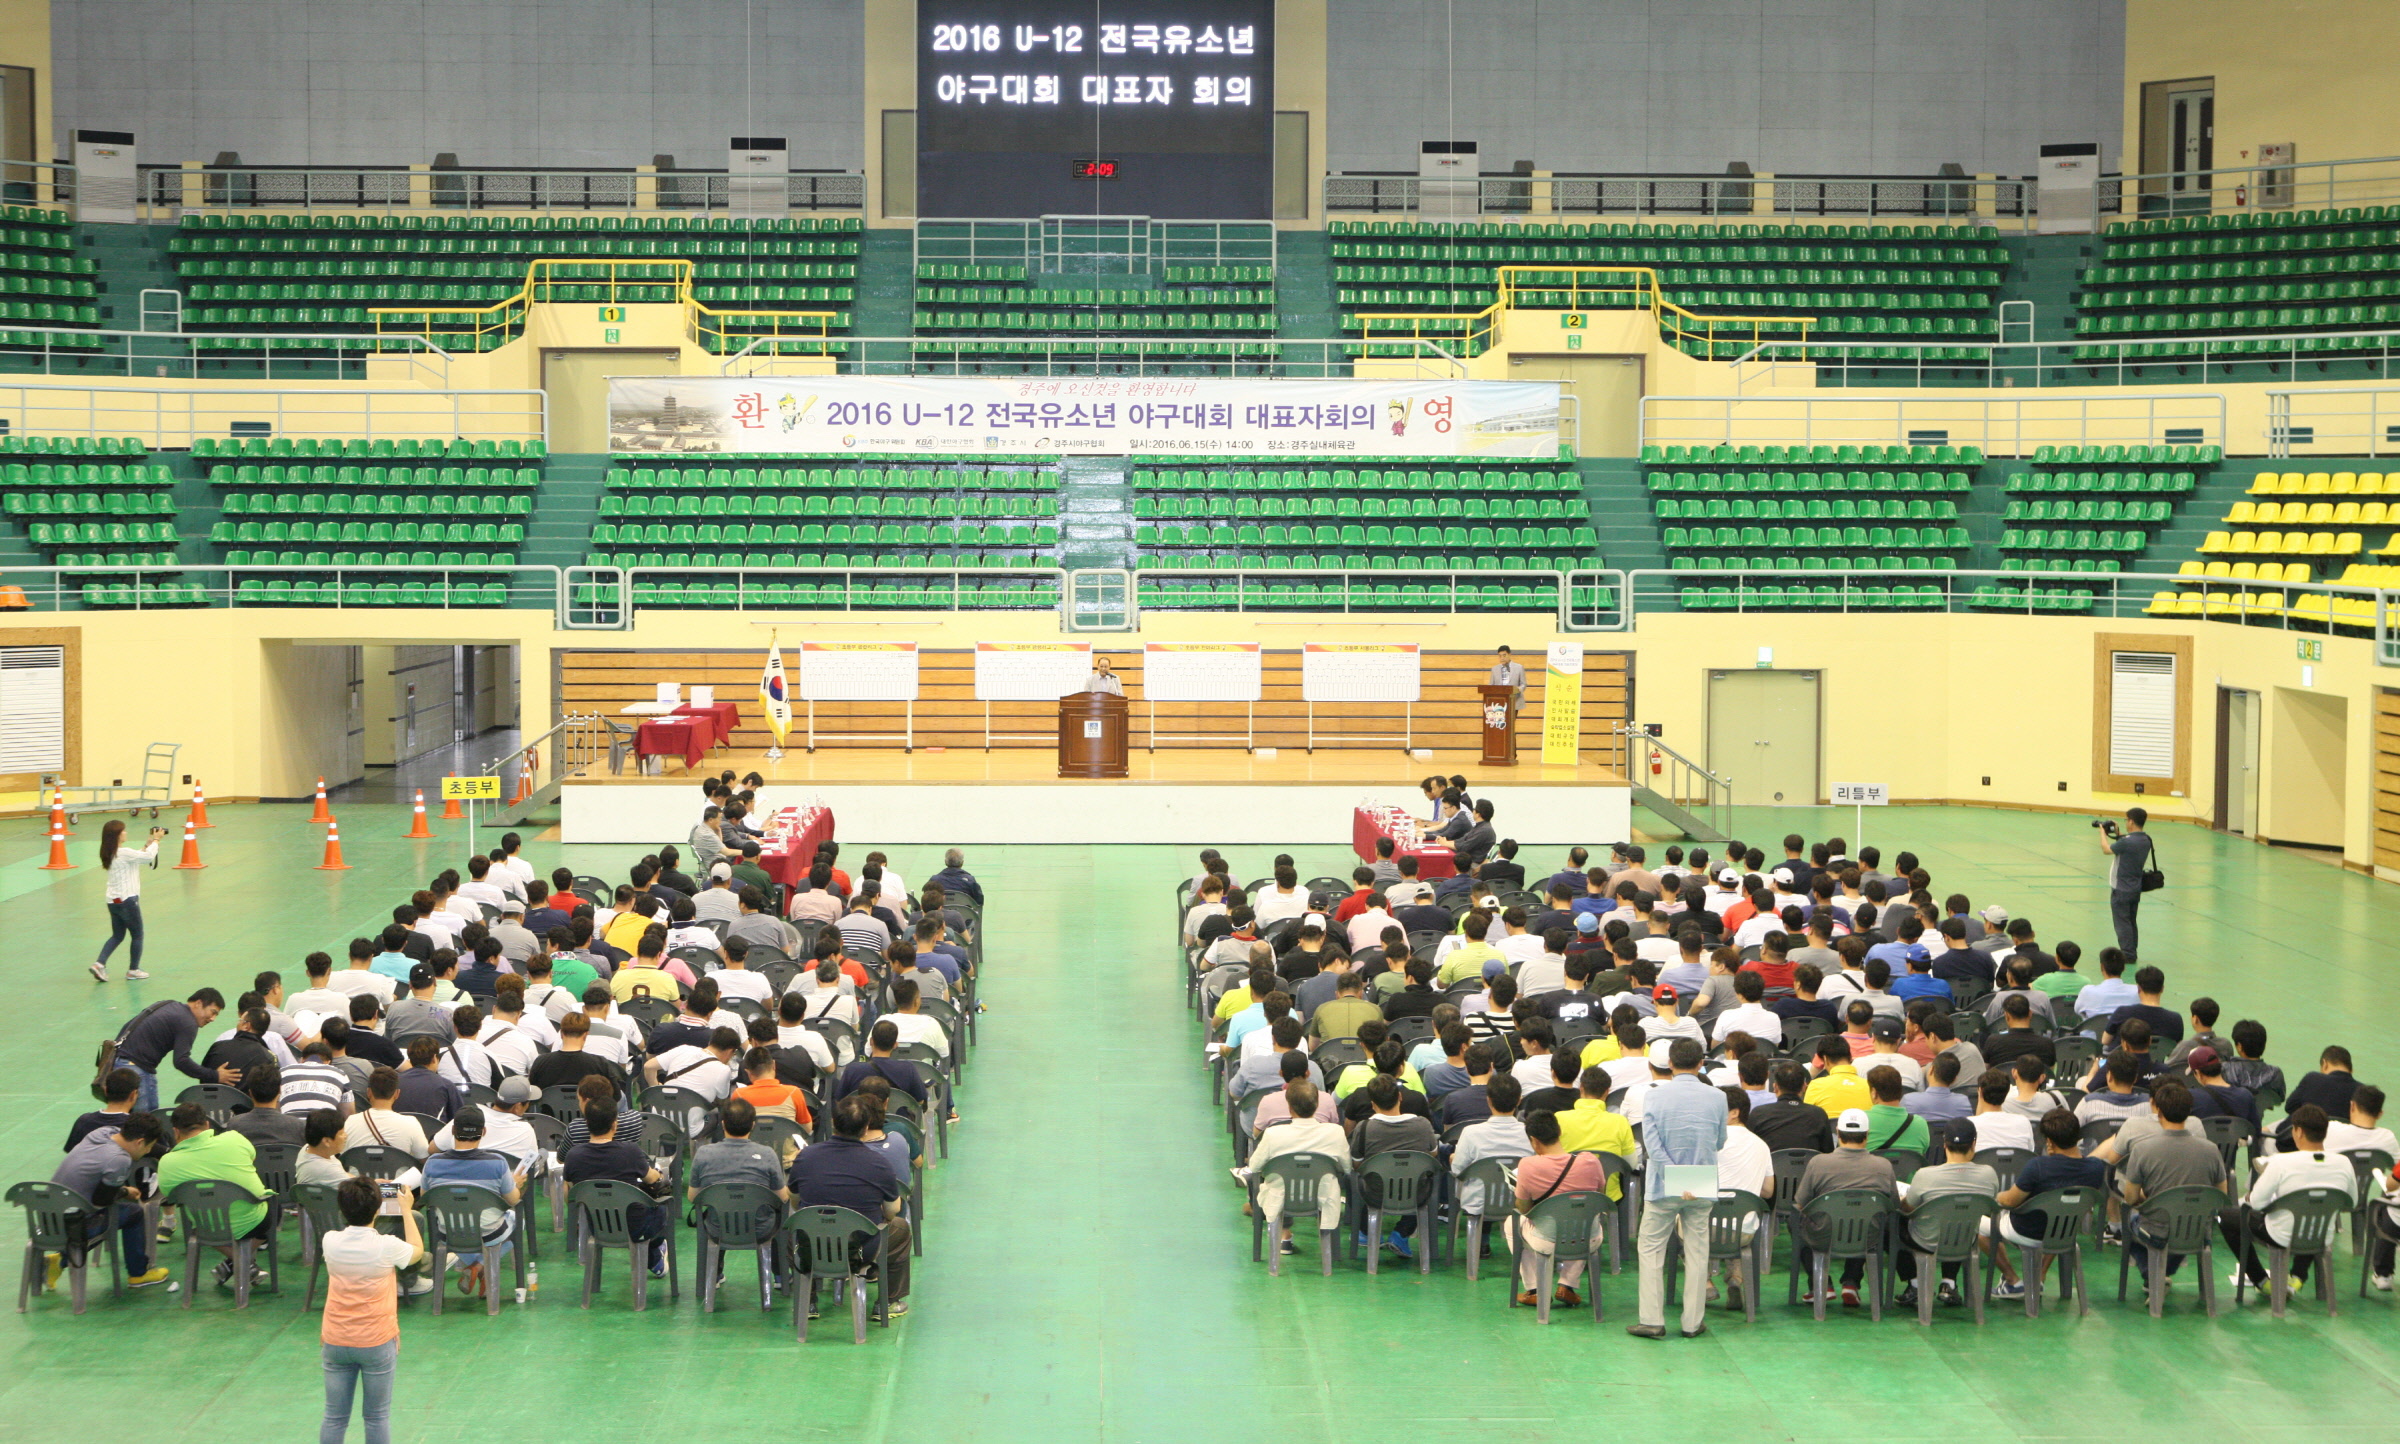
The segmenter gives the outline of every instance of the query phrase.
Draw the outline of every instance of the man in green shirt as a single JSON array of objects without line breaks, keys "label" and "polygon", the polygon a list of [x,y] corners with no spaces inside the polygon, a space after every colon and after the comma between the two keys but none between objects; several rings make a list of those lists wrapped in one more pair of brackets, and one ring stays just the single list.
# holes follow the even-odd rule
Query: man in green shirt
[{"label": "man in green shirt", "polygon": [[1888,1065],[1878,1065],[1867,1070],[1866,1081],[1875,1101],[1867,1111],[1869,1124],[1868,1147],[1870,1152],[1903,1152],[1923,1154],[1931,1141],[1925,1120],[1900,1106],[1906,1087],[1898,1070]]},{"label": "man in green shirt", "polygon": [[530,958],[525,965],[529,983],[547,982],[566,992],[570,998],[580,1000],[585,989],[598,980],[597,970],[587,961],[570,951],[571,934],[563,945],[559,938],[566,930],[556,929],[549,940],[550,952]]},{"label": "man in green shirt", "polygon": [[2079,945],[2071,941],[2059,943],[2055,956],[2058,965],[2057,970],[2041,974],[2033,980],[2032,986],[2054,1000],[2064,998],[2071,1001],[2091,980],[2075,971],[2081,952]]},{"label": "man in green shirt", "polygon": [[1370,1020],[1380,1024],[1384,1021],[1381,1008],[1363,997],[1363,981],[1359,973],[1354,970],[1343,972],[1337,979],[1335,997],[1319,1007],[1311,1020],[1308,1035],[1312,1042],[1359,1036],[1361,1027]]},{"label": "man in green shirt", "polygon": [[772,896],[776,883],[757,863],[762,849],[754,842],[744,842],[742,849],[742,860],[731,868],[732,883],[737,893],[744,886],[756,887],[763,896]]},{"label": "man in green shirt", "polygon": [[[170,1198],[177,1187],[193,1181],[221,1181],[235,1186],[262,1200],[270,1194],[256,1171],[254,1145],[241,1133],[215,1131],[204,1109],[198,1103],[182,1103],[175,1108],[170,1118],[175,1138],[174,1147],[159,1159],[156,1185],[160,1194]],[[234,1202],[230,1209],[230,1222],[237,1240],[263,1236],[270,1213],[266,1202]],[[216,1281],[222,1286],[232,1281],[233,1249],[219,1245],[227,1260],[216,1268]]]}]

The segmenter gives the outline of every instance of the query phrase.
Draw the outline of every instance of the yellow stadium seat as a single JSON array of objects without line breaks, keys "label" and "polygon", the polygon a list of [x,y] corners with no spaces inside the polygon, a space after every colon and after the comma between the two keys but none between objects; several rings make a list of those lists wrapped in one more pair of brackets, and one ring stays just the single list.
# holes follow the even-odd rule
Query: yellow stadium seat
[{"label": "yellow stadium seat", "polygon": [[2237,608],[2237,600],[2235,594],[2213,593],[2202,599],[2202,610],[2205,615],[2215,616],[2234,612]]},{"label": "yellow stadium seat", "polygon": [[2176,609],[2178,594],[2167,591],[2155,592],[2145,610],[2146,615],[2172,615]]},{"label": "yellow stadium seat", "polygon": [[2331,491],[2337,495],[2355,494],[2358,476],[2351,472],[2337,472],[2331,476]]},{"label": "yellow stadium seat", "polygon": [[2330,475],[2326,473],[2307,473],[2304,479],[2303,494],[2312,495],[2326,494],[2330,489]]},{"label": "yellow stadium seat", "polygon": [[2245,500],[2233,503],[2224,519],[2230,525],[2244,525],[2252,523],[2256,518],[2258,507],[2265,504],[2256,504]]},{"label": "yellow stadium seat", "polygon": [[2388,504],[2380,501],[2360,502],[2358,520],[2360,524],[2373,526],[2386,524],[2388,520]]},{"label": "yellow stadium seat", "polygon": [[2211,578],[2225,578],[2231,575],[2231,563],[2220,560],[2207,563],[2205,569],[2205,576]]},{"label": "yellow stadium seat", "polygon": [[2363,548],[2363,534],[2354,532],[2341,532],[2335,537],[2331,554],[2344,556],[2357,555]]},{"label": "yellow stadium seat", "polygon": [[[2286,565],[2282,563],[2271,562],[2258,564],[2255,575],[2257,580],[2264,582],[2279,582],[2285,579]],[[2291,564],[2297,566],[2304,564]]]},{"label": "yellow stadium seat", "polygon": [[2372,554],[2380,556],[2389,556],[2400,555],[2400,532],[2395,532],[2388,537],[2386,543]]},{"label": "yellow stadium seat", "polygon": [[[2229,533],[2222,531],[2212,531],[2207,534],[2198,550],[2203,554],[2233,550]],[[2400,550],[2400,536],[2395,536],[2393,547],[2386,550]]]},{"label": "yellow stadium seat", "polygon": [[2309,593],[2296,598],[2290,614],[2302,620],[2324,620],[2330,615],[2329,598],[2323,593]]},{"label": "yellow stadium seat", "polygon": [[2330,525],[2333,521],[2333,504],[2325,502],[2318,502],[2307,506],[2305,515],[2300,520],[2309,525]]},{"label": "yellow stadium seat", "polygon": [[2176,610],[2177,615],[2196,616],[2203,614],[2203,596],[2197,593],[2185,593],[2179,595]]},{"label": "yellow stadium seat", "polygon": [[2253,481],[2245,493],[2253,496],[2273,494],[2277,490],[2280,483],[2280,474],[2273,472],[2260,472],[2254,476]]},{"label": "yellow stadium seat", "polygon": [[2205,564],[2197,560],[2186,560],[2179,565],[2177,575],[2182,576],[2200,576],[2205,575]]},{"label": "yellow stadium seat", "polygon": [[2302,473],[2292,472],[2283,474],[2279,490],[2281,494],[2288,496],[2304,495],[2307,491],[2306,480]]},{"label": "yellow stadium seat", "polygon": [[2287,563],[2284,568],[2284,581],[2289,584],[2306,584],[2310,582],[2312,569],[2310,565],[2305,563]]},{"label": "yellow stadium seat", "polygon": [[2339,526],[2356,525],[2360,519],[2360,503],[2353,501],[2345,501],[2334,505],[2331,509],[2330,521],[2334,525]]},{"label": "yellow stadium seat", "polygon": [[2389,494],[2383,473],[2359,473],[2357,488],[2358,493],[2362,495]]},{"label": "yellow stadium seat", "polygon": [[2376,569],[2365,564],[2351,563],[2345,567],[2336,585],[2372,585],[2371,574]]},{"label": "yellow stadium seat", "polygon": [[2279,613],[2284,609],[2283,594],[2268,592],[2250,594],[2246,601],[2246,610],[2269,614]]}]

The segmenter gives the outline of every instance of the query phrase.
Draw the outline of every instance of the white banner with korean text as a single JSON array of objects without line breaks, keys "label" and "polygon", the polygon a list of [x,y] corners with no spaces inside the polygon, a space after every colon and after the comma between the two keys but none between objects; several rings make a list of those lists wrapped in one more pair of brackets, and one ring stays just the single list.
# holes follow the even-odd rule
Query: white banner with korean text
[{"label": "white banner with korean text", "polygon": [[1549,382],[1215,379],[1132,377],[767,377],[610,377],[610,451],[621,454],[742,456],[910,453],[1206,456],[1555,460],[1559,453],[1559,386]]}]

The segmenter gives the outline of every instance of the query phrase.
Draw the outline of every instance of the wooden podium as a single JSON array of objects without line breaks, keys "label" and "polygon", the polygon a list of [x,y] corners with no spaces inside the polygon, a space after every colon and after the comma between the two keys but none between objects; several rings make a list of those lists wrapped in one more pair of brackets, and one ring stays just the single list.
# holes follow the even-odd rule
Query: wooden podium
[{"label": "wooden podium", "polygon": [[1487,766],[1513,766],[1517,763],[1513,713],[1514,690],[1511,686],[1483,684],[1478,687],[1481,709],[1483,751],[1480,764]]},{"label": "wooden podium", "polygon": [[1095,692],[1075,692],[1059,698],[1058,777],[1102,779],[1128,777],[1129,705],[1124,696]]}]

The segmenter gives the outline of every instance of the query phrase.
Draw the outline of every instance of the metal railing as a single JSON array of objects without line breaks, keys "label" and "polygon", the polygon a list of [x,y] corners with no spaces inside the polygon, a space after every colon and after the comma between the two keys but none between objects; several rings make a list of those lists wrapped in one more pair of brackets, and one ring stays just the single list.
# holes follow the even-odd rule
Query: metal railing
[{"label": "metal railing", "polygon": [[[609,754],[609,730],[600,714],[569,712],[538,736],[522,740],[517,748],[489,760],[479,770],[480,775],[497,777],[503,803],[493,811],[494,818],[517,815],[514,800],[522,791],[533,796],[595,764],[605,764]],[[530,771],[530,786],[523,785]]]},{"label": "metal railing", "polygon": [[[830,361],[833,375],[976,375],[1009,376],[1105,375],[1202,377],[1235,375],[1304,379],[1348,379],[1369,347],[1358,339],[1291,339],[1223,340],[1204,333],[1180,340],[1149,334],[1139,337],[1084,338],[1001,336],[838,337],[813,345],[758,337],[726,360],[720,370],[727,375],[754,376],[822,374]],[[1437,339],[1377,338],[1372,346],[1378,375],[1405,373],[1423,379],[1464,378],[1465,362]]]},{"label": "metal railing", "polygon": [[330,365],[335,376],[418,381],[431,388],[448,386],[451,356],[426,336],[378,336],[354,332],[261,334],[185,331],[71,330],[7,324],[0,327],[0,353],[5,353],[12,368],[24,362],[37,363],[41,374],[113,375],[199,380],[209,376],[266,380],[324,380]]},{"label": "metal railing", "polygon": [[530,260],[524,285],[512,295],[482,307],[401,306],[367,308],[380,333],[445,338],[464,350],[487,350],[521,336],[533,303],[571,303],[603,305],[677,304],[686,311],[686,334],[694,343],[712,351],[757,335],[820,342],[827,338],[839,312],[802,310],[715,309],[696,299],[694,283],[698,262],[679,258],[634,259],[561,257]]},{"label": "metal railing", "polygon": [[1990,457],[2028,456],[2041,444],[2177,444],[2226,446],[2227,402],[2223,393],[2195,388],[2170,391],[2060,396],[1951,396],[1940,393],[1876,395],[1643,396],[1638,441],[1643,445],[1692,444],[1842,444],[1978,446]]},{"label": "metal railing", "polygon": [[[1031,603],[1031,609],[1056,612],[1061,608],[1067,572],[1058,567],[943,567],[897,564],[875,568],[698,566],[622,568],[628,589],[627,626],[633,612],[676,605],[655,590],[666,583],[684,587],[683,604],[709,610],[728,603],[740,610],[916,610],[952,611],[1028,609],[1006,601],[982,601],[988,592],[961,592],[961,580],[1018,582],[1051,589],[1048,599]],[[878,586],[913,588],[923,595],[914,600],[898,600]],[[798,600],[792,590],[803,584],[816,589],[809,601]],[[689,590],[696,585],[711,588],[708,598],[695,600]],[[729,598],[715,592],[719,585],[732,588]],[[932,593],[945,590],[948,601],[936,601]],[[946,580],[946,589],[932,586]]]},{"label": "metal railing", "polygon": [[1464,356],[1478,356],[1499,342],[1506,314],[1517,309],[1569,312],[1610,309],[1647,309],[1672,345],[1701,344],[1714,356],[1719,346],[1759,348],[1770,333],[1804,342],[1817,317],[1804,315],[1701,314],[1668,300],[1657,270],[1644,266],[1582,265],[1508,265],[1496,269],[1497,300],[1478,312],[1354,312],[1366,339],[1439,339],[1456,342]]},{"label": "metal railing", "polygon": [[[1744,614],[1942,612],[2103,617],[2109,619],[2198,617],[2321,631],[2335,625],[2373,631],[2379,640],[2379,662],[2400,663],[2400,650],[2389,644],[2388,603],[2400,597],[2400,591],[2352,582],[2292,582],[2160,572],[2099,572],[2064,570],[1779,570],[1690,568],[1627,570],[1625,606],[1631,626],[1644,614],[1704,612]],[[2159,605],[2160,593],[2201,597],[2201,606],[2185,611]]]},{"label": "metal railing", "polygon": [[[1135,570],[1134,616],[1146,611],[1219,610],[1240,613],[1295,611],[1356,613],[1396,611],[1429,612],[1536,611],[1549,614],[1563,630],[1614,630],[1601,627],[1569,628],[1570,577],[1593,577],[1592,588],[1613,584],[1599,580],[1623,575],[1616,572],[1540,570],[1482,572],[1471,576],[1339,569],[1226,568],[1147,566]],[[1184,590],[1169,592],[1160,583],[1185,582]],[[1486,594],[1493,587],[1506,589],[1498,599]],[[1505,594],[1515,589],[1529,594],[1521,597]]]},{"label": "metal railing", "polygon": [[2102,175],[2098,211],[2104,217],[2149,219],[2191,215],[2353,207],[2400,200],[2400,156],[2222,167],[2213,169]]},{"label": "metal railing", "polygon": [[[14,588],[16,596],[0,590],[0,607],[37,611],[94,610],[188,610],[196,606],[411,611],[435,608],[434,588],[462,609],[540,609],[558,612],[563,592],[559,567],[521,564],[475,566],[405,565],[347,566],[230,565],[205,562],[176,562],[160,565],[8,566],[0,578],[0,588]],[[425,588],[424,595],[411,595],[403,589],[412,582]],[[265,583],[286,582],[282,591],[263,591]],[[244,583],[260,585],[245,593]],[[486,600],[495,586],[499,597]]]},{"label": "metal railing", "polygon": [[2297,375],[2301,365],[2368,365],[2388,377],[2400,359],[2400,330],[2088,337],[2042,342],[2007,343],[1946,338],[1926,341],[1871,337],[1852,340],[1813,336],[1800,346],[1770,339],[1737,361],[1739,388],[1850,384],[1852,372],[1873,373],[1875,382],[1887,385],[1903,373],[1916,385],[2086,386],[2096,384],[2156,384],[2162,373],[2183,374],[2199,367],[2193,378],[2259,382]]},{"label": "metal railing", "polygon": [[[2031,178],[1948,176],[1623,175],[1555,173],[1546,176],[1486,175],[1479,177],[1480,219],[1499,221],[1598,215],[1649,216],[1749,216],[1764,220],[1825,219],[1893,220],[2028,226],[2034,211],[2035,183]],[[1320,186],[1325,214],[1412,216],[1420,212],[1420,178],[1402,173],[1351,172],[1325,176]]]},{"label": "metal railing", "polygon": [[[0,415],[18,435],[135,437],[153,448],[183,448],[197,439],[257,434],[316,439],[443,439],[548,441],[547,394],[539,389],[452,390],[331,384],[307,388],[85,386],[0,380]],[[267,432],[235,431],[263,424]]]},{"label": "metal railing", "polygon": [[2283,459],[2299,456],[2360,457],[2371,459],[2400,455],[2400,386],[2342,387],[2268,390],[2268,457]]},{"label": "metal railing", "polygon": [[[378,211],[427,210],[607,212],[664,210],[725,212],[729,209],[730,179],[724,171],[640,168],[577,170],[486,168],[437,169],[423,166],[371,166],[365,167],[144,165],[141,169],[140,196],[152,219],[170,219],[189,210],[242,209]],[[864,200],[864,175],[841,171],[794,171],[786,174],[788,208],[794,211],[860,210]]]},{"label": "metal railing", "polygon": [[75,207],[77,168],[70,164],[24,160],[0,159],[0,203],[64,208],[73,218]]},{"label": "metal railing", "polygon": [[[1618,742],[1623,770],[1642,788],[1659,796],[1671,805],[1698,817],[1721,835],[1730,835],[1730,810],[1733,804],[1731,780],[1688,758],[1634,723],[1621,723],[1610,730]],[[1655,772],[1643,771],[1654,757],[1659,769]]]},{"label": "metal railing", "polygon": [[932,264],[1022,266],[1029,275],[1042,272],[1105,275],[1149,275],[1167,266],[1275,265],[1277,232],[1272,222],[1167,220],[1138,216],[1047,216],[1036,219],[950,219],[917,221],[912,231],[912,269]]}]

